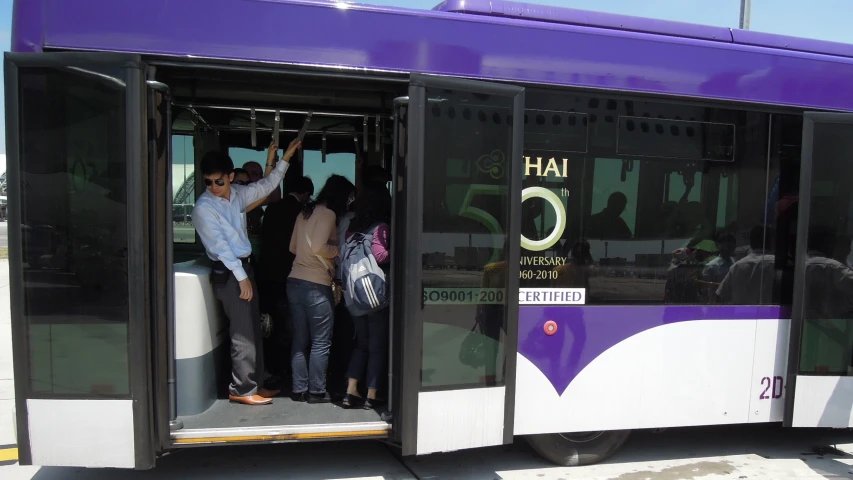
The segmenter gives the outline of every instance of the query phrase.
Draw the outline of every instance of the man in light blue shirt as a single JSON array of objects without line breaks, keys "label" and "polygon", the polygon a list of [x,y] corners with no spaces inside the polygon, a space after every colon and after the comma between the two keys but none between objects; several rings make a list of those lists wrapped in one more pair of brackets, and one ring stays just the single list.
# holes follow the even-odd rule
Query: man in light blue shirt
[{"label": "man in light blue shirt", "polygon": [[[249,405],[269,404],[277,393],[261,387],[264,372],[259,303],[251,258],[252,248],[248,237],[246,213],[261,204],[273,190],[279,186],[289,166],[289,161],[302,143],[294,139],[286,150],[280,163],[276,164],[277,146],[271,142],[267,157],[268,176],[247,186],[234,184],[233,162],[228,155],[217,151],[206,154],[200,164],[206,190],[198,199],[193,210],[193,223],[209,257],[213,262],[211,277],[215,295],[222,303],[230,325],[232,368],[232,379],[229,391],[229,400]],[[281,248],[290,248],[288,243]]]}]

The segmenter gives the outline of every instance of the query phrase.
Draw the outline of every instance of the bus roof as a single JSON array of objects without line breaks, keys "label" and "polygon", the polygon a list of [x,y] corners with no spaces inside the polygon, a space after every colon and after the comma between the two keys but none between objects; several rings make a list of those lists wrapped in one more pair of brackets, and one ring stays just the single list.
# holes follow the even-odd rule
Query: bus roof
[{"label": "bus roof", "polygon": [[504,1],[478,0],[447,0],[436,6],[433,10],[442,11],[497,16],[572,25],[598,27],[608,29],[667,35],[681,37],[731,42],[732,37],[730,28],[685,23],[582,10],[570,8]]},{"label": "bus roof", "polygon": [[500,0],[447,0],[434,7],[439,11],[497,16],[570,25],[597,27],[607,29],[666,35],[676,37],[700,39],[794,51],[832,55],[853,58],[853,44],[832,42],[720,27],[607,13]]},{"label": "bus roof", "polygon": [[783,105],[817,109],[853,111],[853,46],[713,27],[489,0],[450,0],[430,11],[368,6],[327,0],[146,0],[142,2],[117,2],[113,0],[16,0],[13,15],[13,52],[60,49],[129,52],[192,59],[236,60],[408,73],[419,72],[489,79]]}]

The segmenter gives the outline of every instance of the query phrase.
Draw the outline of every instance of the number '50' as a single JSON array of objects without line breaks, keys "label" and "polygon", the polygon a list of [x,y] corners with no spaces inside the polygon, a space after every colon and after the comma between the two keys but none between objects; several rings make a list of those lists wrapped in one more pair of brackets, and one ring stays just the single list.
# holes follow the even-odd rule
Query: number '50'
[{"label": "number '50'", "polygon": [[567,216],[565,208],[560,199],[554,192],[542,187],[530,187],[522,190],[522,203],[533,198],[539,198],[550,204],[555,211],[556,215],[556,222],[553,231],[545,238],[541,240],[531,240],[521,234],[521,247],[530,251],[541,251],[549,249],[559,241],[563,234],[567,223]]},{"label": "number '50'", "polygon": [[[530,187],[522,190],[522,202],[535,198],[539,198],[545,201],[554,208],[556,215],[556,221],[553,231],[545,238],[541,240],[531,240],[521,235],[521,247],[530,251],[543,251],[549,249],[559,241],[563,234],[567,224],[567,216],[565,208],[557,194],[543,187]],[[479,222],[488,228],[490,232],[496,235],[502,234],[500,222],[486,211],[472,205],[474,197],[478,195],[500,195],[505,194],[507,188],[500,186],[475,184],[470,186],[460,208],[459,215]],[[496,249],[490,262],[496,262],[500,245],[495,245]]]}]

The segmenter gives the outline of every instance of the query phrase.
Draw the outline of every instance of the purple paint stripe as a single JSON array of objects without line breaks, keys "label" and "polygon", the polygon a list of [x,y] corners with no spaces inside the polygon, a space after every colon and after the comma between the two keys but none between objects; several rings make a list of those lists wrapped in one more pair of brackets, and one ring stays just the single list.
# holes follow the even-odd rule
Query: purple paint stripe
[{"label": "purple paint stripe", "polygon": [[[656,327],[668,324],[700,320],[764,320],[790,318],[790,308],[777,306],[714,306],[669,305],[665,306],[590,306],[578,307],[556,306],[535,307],[529,306],[521,307],[519,317],[519,338],[518,351],[539,368],[552,384],[560,395],[574,379],[590,362],[615,345],[633,336]],[[544,334],[544,324],[549,321],[554,321],[558,327],[557,333],[551,336]]]}]

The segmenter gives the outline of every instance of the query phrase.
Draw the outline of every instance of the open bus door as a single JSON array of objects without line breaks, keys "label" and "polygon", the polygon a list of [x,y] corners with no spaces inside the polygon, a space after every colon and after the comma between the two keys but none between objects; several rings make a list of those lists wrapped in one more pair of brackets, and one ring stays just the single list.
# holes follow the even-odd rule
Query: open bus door
[{"label": "open bus door", "polygon": [[6,119],[8,150],[10,226],[9,230],[11,310],[19,463],[46,466],[152,468],[163,437],[168,438],[168,411],[164,376],[154,377],[151,358],[167,357],[154,349],[162,348],[169,305],[161,304],[170,270],[163,252],[151,251],[161,233],[152,229],[152,219],[165,215],[156,190],[149,190],[168,156],[163,148],[150,149],[169,135],[154,135],[149,126],[161,133],[169,126],[150,109],[153,104],[162,105],[164,85],[148,85],[145,66],[136,55],[104,53],[6,53],[5,60]]},{"label": "open bus door", "polygon": [[808,112],[804,114],[792,315],[788,361],[788,376],[784,422],[786,426],[846,428],[853,426],[853,271],[848,267],[853,229],[853,161],[853,114]]},{"label": "open bus door", "polygon": [[518,306],[522,156],[524,117],[524,89],[513,86],[418,74],[412,74],[405,113],[406,145],[395,154],[394,178],[402,180],[394,221],[404,226],[403,241],[395,241],[404,260],[394,269],[396,290],[394,310],[400,339],[397,407],[394,414],[395,427],[404,455],[423,454],[511,443],[513,434]]}]

